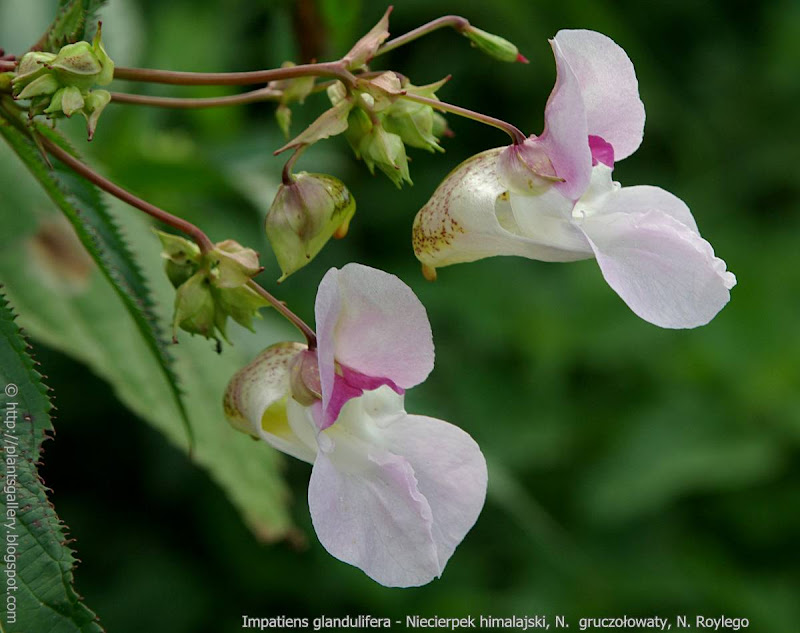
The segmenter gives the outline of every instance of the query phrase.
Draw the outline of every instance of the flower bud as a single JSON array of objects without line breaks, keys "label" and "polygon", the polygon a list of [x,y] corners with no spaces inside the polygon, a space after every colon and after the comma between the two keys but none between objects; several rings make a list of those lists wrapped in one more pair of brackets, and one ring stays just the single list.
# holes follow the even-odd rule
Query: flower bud
[{"label": "flower bud", "polygon": [[282,272],[281,281],[311,261],[338,229],[347,226],[355,211],[356,205],[349,191],[341,181],[329,175],[302,172],[295,175],[291,183],[281,185],[270,208],[266,220],[266,232]]},{"label": "flower bud", "polygon": [[244,247],[234,240],[227,240],[217,243],[207,257],[211,260],[214,273],[214,284],[219,288],[236,288],[244,285],[254,276],[263,270],[259,263],[258,254],[252,249]]},{"label": "flower bud", "polygon": [[443,115],[438,112],[434,111],[432,119],[433,119],[432,132],[433,136],[439,139],[445,136],[452,136],[453,134],[449,127],[447,120]]},{"label": "flower bud", "polygon": [[0,92],[7,92],[11,91],[12,85],[13,80],[15,76],[13,72],[5,72],[0,74]]},{"label": "flower bud", "polygon": [[[281,92],[280,98],[280,102],[275,112],[275,117],[278,124],[287,139],[289,138],[292,113],[289,104],[295,102],[303,103],[306,97],[312,92],[315,82],[315,78],[311,76],[269,82],[268,86]],[[289,68],[295,66],[294,62],[288,61],[281,65],[282,68]]]},{"label": "flower bud", "polygon": [[498,179],[503,186],[514,192],[524,194],[541,194],[556,182],[563,182],[563,179],[558,177],[548,156],[536,138],[531,137],[522,144],[516,144],[506,147],[498,157],[497,168]]},{"label": "flower bud", "polygon": [[178,236],[159,231],[155,231],[162,244],[162,256],[165,260],[165,271],[174,288],[178,288],[198,271],[201,261],[200,250],[194,242]]},{"label": "flower bud", "polygon": [[406,145],[432,152],[437,151],[443,152],[445,150],[438,144],[438,140],[434,133],[434,109],[430,106],[406,100],[397,100],[387,112],[383,121],[384,128],[389,132],[398,135]]},{"label": "flower bud", "polygon": [[199,334],[207,338],[213,338],[216,325],[214,299],[212,295],[210,282],[204,271],[199,271],[177,288],[175,300],[175,310],[173,324],[174,329],[180,328],[193,334]]},{"label": "flower bud", "polygon": [[359,40],[342,60],[347,64],[347,68],[351,70],[360,68],[372,59],[380,46],[389,36],[388,26],[389,24],[389,16],[392,10],[391,5],[376,25],[364,36]]},{"label": "flower bud", "polygon": [[374,173],[375,166],[382,170],[399,189],[404,180],[411,184],[407,158],[403,141],[399,135],[385,131],[382,125],[373,125],[372,129],[362,140],[359,147],[361,154],[371,173]]},{"label": "flower bud", "polygon": [[[34,79],[18,92],[16,96],[17,99],[29,99],[45,95],[52,95],[58,91],[60,87],[58,80],[51,74],[42,74]],[[15,88],[19,85],[23,84],[15,84]]]},{"label": "flower bud", "polygon": [[367,113],[361,108],[357,107],[352,109],[348,118],[348,127],[344,134],[357,159],[361,158],[360,146],[363,139],[371,130],[373,126],[371,121]]},{"label": "flower bud", "polygon": [[216,304],[217,326],[223,337],[227,338],[225,332],[225,321],[228,316],[244,327],[252,331],[254,330],[252,323],[254,317],[260,317],[258,310],[264,307],[268,307],[269,303],[255,291],[246,285],[235,288],[223,288],[212,285],[212,295]]},{"label": "flower bud", "polygon": [[102,112],[111,100],[111,94],[105,90],[100,89],[91,91],[85,96],[84,103],[84,107],[82,111],[87,121],[88,140],[92,140],[96,129],[97,123]]},{"label": "flower bud", "polygon": [[528,60],[520,54],[516,46],[504,38],[497,36],[470,25],[461,31],[472,43],[472,45],[476,47],[488,55],[500,61],[509,62],[520,62],[527,63]]},{"label": "flower bud", "polygon": [[29,98],[19,96],[23,89],[35,80],[44,75],[51,73],[47,67],[56,57],[53,53],[35,51],[26,53],[22,58],[17,66],[16,73],[12,81],[14,93],[17,98]]}]

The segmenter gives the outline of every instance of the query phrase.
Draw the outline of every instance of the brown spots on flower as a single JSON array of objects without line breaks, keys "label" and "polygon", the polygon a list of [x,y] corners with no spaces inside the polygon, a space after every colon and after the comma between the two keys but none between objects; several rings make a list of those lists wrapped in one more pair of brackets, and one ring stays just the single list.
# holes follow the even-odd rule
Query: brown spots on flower
[{"label": "brown spots on flower", "polygon": [[289,392],[289,364],[296,355],[307,347],[297,342],[285,342],[273,345],[264,350],[250,363],[236,373],[228,384],[223,402],[224,411],[231,425],[238,430],[257,436],[247,410],[247,403],[254,391],[274,391],[276,401]]}]

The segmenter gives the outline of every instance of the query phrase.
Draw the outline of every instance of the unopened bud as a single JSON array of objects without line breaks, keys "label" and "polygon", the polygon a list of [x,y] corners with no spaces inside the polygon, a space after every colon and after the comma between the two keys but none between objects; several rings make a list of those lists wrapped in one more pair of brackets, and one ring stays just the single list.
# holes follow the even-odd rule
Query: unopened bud
[{"label": "unopened bud", "polygon": [[302,172],[295,175],[291,183],[281,185],[266,217],[266,232],[282,272],[281,281],[311,261],[340,227],[347,225],[355,212],[356,204],[349,191],[341,181],[329,175]]},{"label": "unopened bud", "polygon": [[406,145],[432,152],[437,151],[443,152],[445,150],[438,144],[438,140],[434,133],[434,112],[431,106],[405,100],[398,100],[387,112],[382,124],[387,131],[398,135]]},{"label": "unopened bud", "polygon": [[165,271],[174,288],[178,288],[198,271],[201,261],[200,250],[194,242],[178,236],[159,231],[155,231],[162,244],[162,256],[165,260]]},{"label": "unopened bud", "polygon": [[215,305],[211,290],[210,282],[205,271],[199,271],[177,289],[175,300],[175,311],[173,325],[174,329],[180,328],[188,332],[201,335],[207,338],[212,338],[216,324],[215,315]]},{"label": "unopened bud", "polygon": [[538,194],[542,193],[555,183],[564,181],[558,177],[546,152],[537,139],[532,136],[522,144],[515,144],[507,147],[499,156],[497,164],[497,174],[499,182],[510,191],[523,194]]},{"label": "unopened bud", "polygon": [[380,46],[388,37],[389,16],[392,10],[391,5],[376,25],[364,36],[359,40],[343,59],[349,70],[360,68],[372,59]]},{"label": "unopened bud", "polygon": [[403,141],[399,135],[385,131],[382,125],[373,125],[372,129],[362,140],[359,147],[362,156],[369,169],[373,174],[375,165],[387,175],[399,189],[404,181],[413,184],[410,178],[407,158]]},{"label": "unopened bud", "polygon": [[226,240],[216,244],[213,250],[207,256],[212,262],[212,267],[214,271],[214,285],[220,288],[237,288],[246,284],[252,277],[261,272],[262,268],[259,263],[258,254],[252,249],[242,246],[234,240]]},{"label": "unopened bud", "polygon": [[351,110],[348,119],[348,127],[345,133],[345,137],[357,158],[361,158],[360,146],[362,141],[371,130],[373,126],[368,114],[362,108],[356,107]]},{"label": "unopened bud", "polygon": [[506,39],[482,30],[470,25],[461,31],[472,43],[472,45],[476,47],[488,55],[500,61],[509,62],[520,62],[527,63],[527,59],[519,53],[517,47]]}]

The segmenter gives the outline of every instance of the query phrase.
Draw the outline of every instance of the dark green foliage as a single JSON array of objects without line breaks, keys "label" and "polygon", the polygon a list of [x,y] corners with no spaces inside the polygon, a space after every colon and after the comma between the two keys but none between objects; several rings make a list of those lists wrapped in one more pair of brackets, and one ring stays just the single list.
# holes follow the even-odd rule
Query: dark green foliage
[{"label": "dark green foliage", "polygon": [[[74,553],[67,543],[66,530],[47,497],[47,489],[36,468],[42,458],[42,443],[53,431],[50,415],[53,408],[22,333],[14,322],[15,318],[4,296],[0,293],[0,382],[5,390],[3,396],[2,471],[4,492],[0,497],[0,509],[3,519],[3,552],[6,556],[10,545],[17,547],[13,570],[9,559],[3,563],[6,574],[15,570],[16,590],[7,592],[15,598],[15,611],[5,609],[0,629],[9,633],[32,633],[36,631],[50,631],[62,633],[98,633],[102,631],[95,614],[82,603],[73,586],[73,571],[76,561]],[[15,491],[10,501],[6,493],[13,487]],[[12,577],[4,575],[4,602],[6,580]]]}]

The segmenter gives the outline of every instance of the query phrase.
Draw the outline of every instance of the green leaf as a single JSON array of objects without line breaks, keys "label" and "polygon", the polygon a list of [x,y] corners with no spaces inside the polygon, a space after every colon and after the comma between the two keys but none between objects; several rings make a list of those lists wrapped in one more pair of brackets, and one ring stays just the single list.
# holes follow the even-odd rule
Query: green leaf
[{"label": "green leaf", "polygon": [[[191,443],[192,431],[177,381],[161,330],[153,312],[153,306],[146,283],[125,242],[108,212],[98,191],[94,186],[56,161],[54,170],[49,170],[41,155],[31,140],[7,120],[0,118],[0,133],[26,165],[53,201],[61,210],[73,226],[81,242],[100,268],[133,318],[149,350],[158,361],[161,373],[171,390]],[[74,151],[59,134],[43,125],[36,125],[37,131],[74,155]]]},{"label": "green leaf", "polygon": [[34,48],[40,50],[56,52],[64,45],[82,40],[89,40],[97,18],[97,12],[106,0],[60,0],[56,16],[42,37]]},{"label": "green leaf", "polygon": [[[143,343],[132,316],[116,298],[114,290],[94,265],[75,283],[66,276],[76,255],[83,252],[76,239],[74,247],[42,230],[61,216],[49,210],[48,201],[27,173],[13,163],[0,145],[0,163],[9,174],[0,174],[0,182],[14,182],[0,208],[0,219],[5,229],[0,250],[0,277],[6,282],[8,295],[24,315],[22,324],[32,337],[88,365],[97,374],[110,383],[123,404],[166,435],[169,440],[186,451],[187,445],[180,415],[169,388],[159,372],[159,364]],[[263,442],[256,442],[229,427],[222,408],[222,399],[228,379],[261,349],[274,342],[293,338],[291,329],[269,313],[265,319],[257,321],[255,335],[233,324],[229,333],[235,345],[218,354],[204,338],[184,336],[172,351],[195,435],[195,446],[192,457],[222,488],[253,531],[262,539],[271,540],[285,536],[292,528],[287,508],[288,495],[280,474],[283,462],[281,456]],[[168,323],[175,292],[163,271],[159,240],[151,230],[152,224],[138,212],[112,200],[112,210],[117,218],[151,285],[160,324]],[[41,244],[51,245],[50,261],[41,254]],[[124,433],[126,429],[114,427],[114,420],[109,418],[109,432]],[[26,222],[13,221],[18,214],[25,214]]]},{"label": "green leaf", "polygon": [[0,508],[4,523],[4,555],[12,545],[16,547],[16,560],[4,562],[9,585],[19,587],[6,594],[14,599],[14,611],[7,602],[1,630],[11,632],[49,631],[90,633],[102,631],[95,614],[82,603],[73,586],[74,553],[66,544],[65,529],[47,497],[45,485],[37,472],[36,465],[41,459],[41,443],[53,429],[50,417],[52,407],[41,379],[27,350],[27,346],[5,297],[0,293],[0,374],[4,391],[3,409],[4,413],[2,469],[5,493],[0,496]]}]

